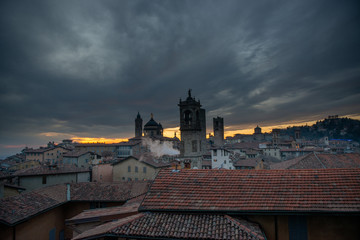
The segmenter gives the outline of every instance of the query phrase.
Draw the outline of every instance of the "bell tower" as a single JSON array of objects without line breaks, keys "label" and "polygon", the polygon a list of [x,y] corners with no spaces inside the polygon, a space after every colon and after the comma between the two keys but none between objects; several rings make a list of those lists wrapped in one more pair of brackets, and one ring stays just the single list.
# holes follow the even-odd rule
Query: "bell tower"
[{"label": "bell tower", "polygon": [[142,135],[142,123],[143,121],[139,113],[139,111],[135,120],[135,137],[141,137]]},{"label": "bell tower", "polygon": [[191,89],[188,90],[188,96],[185,101],[180,100],[178,105],[180,109],[180,122],[181,140],[181,144],[180,153],[182,157],[187,158],[191,158],[195,161],[192,162],[192,167],[202,167],[198,164],[199,160],[195,158],[201,158],[206,151],[206,128],[205,109],[201,108],[200,100],[196,101],[196,99],[191,96]]}]

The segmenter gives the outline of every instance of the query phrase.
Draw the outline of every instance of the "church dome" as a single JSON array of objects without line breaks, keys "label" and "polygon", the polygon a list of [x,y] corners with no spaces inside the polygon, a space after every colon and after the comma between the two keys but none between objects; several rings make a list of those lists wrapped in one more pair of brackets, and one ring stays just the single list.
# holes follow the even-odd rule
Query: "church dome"
[{"label": "church dome", "polygon": [[153,114],[151,114],[151,119],[144,125],[144,129],[146,127],[158,127],[159,125],[153,118]]}]

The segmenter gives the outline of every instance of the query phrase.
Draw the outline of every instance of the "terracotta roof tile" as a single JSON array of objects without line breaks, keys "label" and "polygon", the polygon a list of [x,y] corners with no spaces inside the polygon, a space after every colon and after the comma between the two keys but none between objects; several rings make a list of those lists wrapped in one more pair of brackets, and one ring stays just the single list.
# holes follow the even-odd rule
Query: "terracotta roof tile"
[{"label": "terracotta roof tile", "polygon": [[72,150],[74,151],[70,151],[63,154],[63,157],[79,157],[88,153],[93,154],[92,152],[85,150]]},{"label": "terracotta roof tile", "polygon": [[[56,206],[67,202],[67,184],[61,184],[43,188],[27,193],[23,193],[17,196],[6,198],[0,200],[0,221],[10,225],[17,224],[17,222],[22,221],[43,211],[46,211]],[[115,202],[120,202],[135,198],[132,202],[141,201],[137,197],[146,193],[150,183],[148,182],[133,182],[111,183],[103,183],[88,182],[84,183],[78,183],[70,184],[70,201],[99,201],[104,202],[108,201]]]},{"label": "terracotta roof tile", "polygon": [[360,168],[360,153],[336,154],[321,154],[311,153],[294,159],[293,159],[274,164],[270,165],[270,169],[313,169],[330,168],[328,169],[335,168]]},{"label": "terracotta roof tile", "polygon": [[112,219],[118,219],[120,214],[136,213],[140,204],[139,201],[138,203],[134,203],[115,207],[105,208],[100,208],[96,209],[86,210],[70,219],[66,220],[67,223],[74,223],[87,220],[88,222],[91,221],[100,221],[102,217],[108,217],[107,220],[108,218],[113,216],[114,218]]},{"label": "terracotta roof tile", "polygon": [[87,168],[81,167],[77,167],[74,165],[63,165],[51,166],[40,165],[42,166],[38,166],[26,169],[16,171],[13,175],[14,176],[24,176],[43,175],[47,175],[62,174],[73,173],[88,172],[92,171]]},{"label": "terracotta roof tile", "polygon": [[144,215],[145,214],[139,213],[141,214],[134,215],[115,221],[110,222],[105,224],[103,224],[94,228],[84,232],[78,235],[74,238],[72,240],[82,239],[86,239],[90,238],[92,239],[97,236],[101,236],[105,234],[115,228],[125,223],[127,223],[131,221]]},{"label": "terracotta roof tile", "polygon": [[143,237],[157,239],[157,238],[184,239],[232,239],[263,240],[265,238],[260,228],[257,224],[251,224],[243,220],[236,219],[226,215],[200,214],[195,214],[153,213],[147,212],[132,216],[127,219],[122,219],[118,221],[103,225],[79,235],[75,239],[86,239],[91,237],[111,235],[126,238],[132,238]]},{"label": "terracotta roof tile", "polygon": [[272,212],[287,211],[304,212],[314,211],[327,212],[360,212],[360,169],[329,169],[307,170],[191,170],[182,170],[176,172],[164,169],[158,175],[139,209],[141,211],[196,211],[253,212],[263,211]]},{"label": "terracotta roof tile", "polygon": [[24,193],[20,195],[8,198],[2,199],[0,201],[0,221],[9,224],[14,224],[20,221],[24,221],[29,217],[36,214],[54,207],[63,203],[58,201],[52,198],[45,196],[35,192],[30,192],[28,193]]},{"label": "terracotta roof tile", "polygon": [[118,163],[123,162],[129,159],[133,158],[139,161],[149,165],[155,168],[159,168],[170,167],[171,165],[171,163],[163,161],[162,159],[158,159],[155,157],[150,153],[142,153],[142,154],[134,156],[130,156],[126,158],[122,159],[118,159],[118,161],[112,164],[115,165]]},{"label": "terracotta roof tile", "polygon": [[248,158],[246,159],[234,161],[236,162],[233,164],[235,167],[240,167],[244,166],[249,167],[256,167],[262,159],[260,158]]}]

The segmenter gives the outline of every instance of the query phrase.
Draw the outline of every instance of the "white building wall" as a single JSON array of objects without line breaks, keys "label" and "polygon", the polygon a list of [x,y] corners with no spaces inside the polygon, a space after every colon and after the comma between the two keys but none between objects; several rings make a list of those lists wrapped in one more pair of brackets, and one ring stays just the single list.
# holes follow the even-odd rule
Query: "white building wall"
[{"label": "white building wall", "polygon": [[231,160],[229,157],[230,157],[230,153],[227,151],[223,149],[212,149],[211,153],[212,165],[212,169],[221,169],[219,168],[226,169],[235,169]]}]

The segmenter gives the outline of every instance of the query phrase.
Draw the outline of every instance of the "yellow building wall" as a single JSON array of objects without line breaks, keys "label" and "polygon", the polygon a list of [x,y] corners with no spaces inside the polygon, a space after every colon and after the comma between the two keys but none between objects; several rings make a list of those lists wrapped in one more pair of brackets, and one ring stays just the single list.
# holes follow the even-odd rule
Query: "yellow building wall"
[{"label": "yellow building wall", "polygon": [[[137,180],[153,180],[156,176],[160,169],[161,168],[155,168],[138,160],[134,158],[130,157],[130,158],[113,166],[113,181],[127,181],[130,177],[132,181]],[[145,166],[146,168],[146,173],[143,172]],[[138,171],[136,172],[135,170],[137,166]],[[130,173],[128,170],[130,166]]]},{"label": "yellow building wall", "polygon": [[67,150],[61,147],[56,147],[56,148],[40,153],[30,153],[32,152],[26,153],[26,161],[30,161],[34,160],[39,161],[42,163],[46,162],[55,163],[56,161],[60,163],[61,162],[63,157],[62,156],[62,155],[69,150]]},{"label": "yellow building wall", "polygon": [[31,168],[32,167],[39,166],[40,164],[40,162],[36,160],[28,160],[30,161],[25,161],[17,164],[9,168],[11,170],[15,170],[15,171],[23,169]]},{"label": "yellow building wall", "polygon": [[44,153],[26,153],[26,161],[38,161],[43,162],[44,160]]}]

